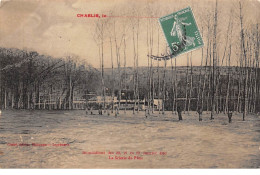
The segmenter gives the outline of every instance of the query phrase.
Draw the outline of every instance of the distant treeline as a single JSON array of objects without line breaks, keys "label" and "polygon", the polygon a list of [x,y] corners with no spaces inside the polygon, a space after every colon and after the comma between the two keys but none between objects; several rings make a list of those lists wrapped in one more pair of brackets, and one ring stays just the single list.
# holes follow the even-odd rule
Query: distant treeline
[{"label": "distant treeline", "polygon": [[[139,76],[138,88],[139,90],[139,99],[149,101],[149,95],[147,92],[151,91],[152,93],[150,101],[153,105],[153,99],[163,99],[163,84],[165,80],[165,110],[172,110],[176,111],[179,105],[184,111],[195,111],[202,106],[204,111],[210,111],[212,106],[212,66],[183,66],[179,67],[153,67],[151,71],[152,80],[150,90],[149,87],[149,67],[138,67]],[[247,93],[246,95],[248,112],[256,113],[260,111],[260,97],[259,93],[260,87],[260,76],[258,76],[260,72],[260,68],[231,66],[231,67],[224,66],[222,67],[216,67],[217,84],[216,93],[216,103],[215,110],[218,112],[236,111],[243,112],[244,108],[244,86],[241,77],[241,72],[246,70],[247,68],[248,72],[249,81],[247,83]],[[113,80],[115,78],[116,93],[118,89],[120,79],[122,84],[122,93],[123,91],[122,99],[134,99],[134,86],[133,81],[134,69],[129,67],[119,75],[116,70],[113,77],[111,73],[111,69],[105,69],[105,75],[106,95],[111,95],[111,91],[113,84]],[[165,78],[163,78],[164,74],[165,70]]]},{"label": "distant treeline", "polygon": [[[101,72],[87,64],[79,61],[76,56],[70,56],[62,58],[55,58],[48,56],[40,55],[36,52],[14,49],[0,48],[1,88],[1,99],[0,104],[2,109],[8,108],[23,109],[43,109],[43,104],[45,109],[73,109],[73,101],[83,99],[86,101],[90,98],[89,94],[96,95],[102,95]],[[166,110],[176,110],[179,105],[186,111],[193,110],[197,110],[200,105],[205,110],[210,111],[212,106],[211,96],[212,84],[212,67],[208,66],[188,67],[153,67],[151,71],[149,67],[138,67],[138,83],[139,99],[147,101],[150,100],[152,105],[154,99],[161,99],[165,96],[164,104]],[[247,100],[247,108],[249,112],[260,112],[259,92],[260,72],[259,68],[247,67],[216,67],[217,80],[216,99],[216,105],[215,107],[217,112],[226,111],[243,111],[244,102],[245,94]],[[105,96],[111,96],[115,95],[119,98],[119,83],[121,83],[121,99],[134,100],[134,86],[133,82],[134,68],[123,68],[120,74],[116,69],[112,77],[111,69],[105,69],[104,74]],[[241,81],[241,74],[244,69],[248,69],[247,94],[244,93],[243,81]],[[152,77],[152,86],[149,86],[149,72]],[[153,92],[150,99],[148,92]],[[165,80],[165,91],[163,91],[163,85]]]},{"label": "distant treeline", "polygon": [[[98,71],[89,65],[78,60],[77,56],[69,56],[62,58],[54,58],[50,56],[40,55],[34,51],[29,51],[10,48],[0,48],[0,58],[1,80],[1,86],[0,90],[1,98],[0,105],[2,109],[8,108],[25,109],[35,109],[40,108],[41,104],[46,103],[53,103],[53,105],[48,107],[67,109],[72,109],[73,93],[81,89],[86,95],[90,91],[94,91],[99,84],[98,77],[99,76]],[[58,107],[54,107],[57,101],[59,101]]]}]

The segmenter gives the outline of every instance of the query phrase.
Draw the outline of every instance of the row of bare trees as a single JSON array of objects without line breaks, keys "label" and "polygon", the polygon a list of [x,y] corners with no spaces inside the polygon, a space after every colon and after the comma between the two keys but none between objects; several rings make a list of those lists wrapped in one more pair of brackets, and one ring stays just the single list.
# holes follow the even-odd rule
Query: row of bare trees
[{"label": "row of bare trees", "polygon": [[[187,53],[187,66],[184,84],[182,76],[177,67],[177,59],[172,60],[152,60],[149,55],[158,55],[158,59],[163,54],[167,54],[167,50],[163,49],[165,44],[160,41],[160,30],[156,20],[153,19],[154,16],[160,16],[159,10],[153,9],[151,10],[148,4],[146,10],[150,18],[142,19],[140,12],[137,10],[130,11],[138,18],[122,19],[102,19],[97,22],[95,26],[101,26],[106,25],[106,27],[98,27],[99,35],[94,38],[100,39],[97,44],[101,51],[101,72],[103,72],[104,60],[108,60],[108,53],[104,59],[103,54],[102,44],[109,38],[111,51],[110,58],[112,66],[112,74],[110,80],[113,80],[112,97],[117,89],[118,91],[117,96],[119,101],[118,105],[120,109],[121,91],[133,91],[134,97],[134,109],[139,110],[139,106],[140,100],[146,100],[148,113],[153,113],[156,108],[161,112],[171,109],[173,112],[177,110],[178,106],[182,107],[184,111],[194,110],[194,102],[195,104],[195,110],[203,109],[211,112],[211,119],[213,119],[215,113],[223,112],[228,113],[232,111],[243,112],[245,118],[246,113],[251,112],[257,112],[259,104],[259,38],[259,31],[258,24],[250,22],[244,23],[243,4],[240,2],[236,2],[239,7],[239,13],[234,13],[234,9],[230,10],[229,18],[225,19],[227,26],[221,26],[223,21],[220,17],[221,13],[219,6],[218,1],[216,0],[213,13],[210,12],[202,17],[205,22],[204,27],[200,30],[203,35],[205,46],[201,50],[201,62],[199,72],[194,71],[192,60],[194,59],[193,53]],[[141,52],[147,52],[147,71],[144,75],[138,64],[140,57],[140,42],[146,45],[146,50],[142,49]],[[126,65],[133,59],[133,71],[127,71]],[[117,71],[115,72],[113,60],[114,55],[116,57],[117,67]],[[170,79],[167,73],[167,65],[171,67],[171,74]],[[122,72],[121,60],[122,56],[125,60]],[[155,107],[155,99],[163,101]],[[133,50],[133,56],[129,56],[127,50]],[[140,28],[147,31],[140,36]],[[103,89],[111,87],[102,83]],[[239,24],[240,29],[233,27]],[[103,38],[103,32],[107,34]],[[140,93],[143,89],[146,93]],[[142,82],[147,83],[142,86]],[[105,100],[104,92],[103,96]]]},{"label": "row of bare trees", "polygon": [[[219,24],[218,17],[219,16],[218,3],[216,0],[214,16],[212,18],[208,17],[207,30],[207,41],[205,67],[205,72],[210,71],[204,77],[203,85],[201,85],[201,76],[199,79],[199,89],[203,88],[198,94],[198,106],[204,107],[204,99],[206,95],[211,98],[211,119],[213,119],[214,112],[218,113],[220,112],[229,113],[230,111],[243,112],[243,121],[248,112],[254,113],[258,112],[257,107],[259,103],[259,80],[258,76],[259,70],[259,42],[258,35],[259,31],[258,27],[258,23],[254,24],[249,24],[245,27],[244,21],[243,6],[242,2],[238,2],[239,8],[239,15],[234,17],[234,11],[232,8],[231,10],[227,28],[225,34],[221,28],[223,34],[222,39],[218,31]],[[233,31],[234,22],[236,18],[240,28],[237,32],[239,33],[239,39],[234,41],[234,29]],[[236,53],[237,64],[235,68],[231,66],[231,59],[234,52]],[[204,94],[205,88],[205,82],[208,78],[208,83],[211,90],[211,97],[210,94]],[[228,69],[224,74],[220,68],[224,66],[225,61]],[[221,53],[219,43],[225,43]],[[223,77],[226,84],[222,85]],[[202,62],[203,60],[203,49],[202,51]],[[234,47],[238,48],[234,51]],[[207,110],[209,109],[207,103]],[[223,54],[222,58],[220,54]],[[208,70],[206,69],[210,66]]]},{"label": "row of bare trees", "polygon": [[[98,48],[97,58],[100,62],[100,73],[83,63],[77,63],[77,56],[71,56],[60,59],[54,59],[50,57],[39,55],[35,52],[31,52],[1,48],[1,107],[6,108],[10,106],[17,108],[48,108],[73,109],[74,91],[94,91],[102,96],[103,101],[102,108],[106,111],[111,108],[111,112],[119,113],[120,108],[125,110],[129,99],[134,101],[133,113],[138,112],[142,101],[147,107],[147,112],[152,114],[156,110],[163,114],[165,110],[170,110],[174,113],[179,108],[185,111],[197,110],[211,111],[211,120],[215,113],[223,112],[228,113],[232,111],[243,112],[244,119],[248,112],[254,113],[259,112],[259,79],[259,30],[257,22],[246,20],[246,15],[243,10],[243,3],[237,2],[238,10],[231,9],[225,24],[221,16],[218,1],[213,5],[213,13],[209,11],[205,16],[199,16],[202,25],[201,31],[206,45],[200,50],[201,54],[187,53],[187,64],[186,68],[177,66],[178,58],[167,60],[159,58],[167,54],[167,49],[156,18],[163,15],[158,7],[150,7],[148,2],[145,9],[134,7],[124,13],[133,15],[129,18],[101,18],[96,21],[93,37]],[[200,67],[194,67],[193,60],[200,56]],[[147,59],[147,68],[140,67],[140,61]],[[112,96],[112,105],[106,103],[106,96]],[[54,93],[57,85],[62,89],[58,95]],[[150,55],[158,55],[158,60],[151,59]],[[112,68],[110,72],[106,72],[108,66]],[[57,104],[52,104],[53,101],[61,101]],[[240,24],[238,29],[233,26]],[[113,101],[116,95],[118,101]],[[150,18],[143,18],[146,14]],[[114,16],[112,11],[109,16]],[[134,67],[128,67],[131,63]]]}]

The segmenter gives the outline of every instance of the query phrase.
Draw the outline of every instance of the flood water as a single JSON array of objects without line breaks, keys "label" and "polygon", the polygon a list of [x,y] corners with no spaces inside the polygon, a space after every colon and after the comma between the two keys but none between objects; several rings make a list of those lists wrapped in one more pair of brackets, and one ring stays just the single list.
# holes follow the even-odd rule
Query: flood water
[{"label": "flood water", "polygon": [[[167,111],[166,115],[158,114],[158,110],[146,119],[144,112],[140,112],[133,115],[131,111],[121,111],[116,118],[114,114],[94,115],[86,115],[84,110],[60,111],[46,111],[7,110],[2,112],[0,119],[0,168],[260,168],[260,115],[247,115],[246,121],[242,121],[242,114],[233,114],[232,123],[228,123],[228,117],[223,114],[216,115],[214,120],[210,120],[210,113],[203,112],[203,121],[198,122],[198,115],[194,112],[183,114],[183,121],[178,121],[177,115]],[[95,114],[99,113],[95,110]]]}]

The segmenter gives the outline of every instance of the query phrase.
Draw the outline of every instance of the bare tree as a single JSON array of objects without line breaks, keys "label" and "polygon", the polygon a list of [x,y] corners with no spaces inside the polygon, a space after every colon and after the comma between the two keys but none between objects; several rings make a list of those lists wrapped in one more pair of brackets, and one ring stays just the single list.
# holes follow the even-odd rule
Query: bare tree
[{"label": "bare tree", "polygon": [[212,98],[211,115],[211,120],[214,119],[215,104],[215,100],[216,86],[215,88],[216,83],[215,72],[215,68],[217,61],[217,40],[216,42],[217,36],[217,27],[218,11],[218,1],[216,0],[215,12],[214,19],[214,27],[213,48],[213,62],[212,79],[212,95],[211,99]]},{"label": "bare tree", "polygon": [[244,85],[243,102],[244,100],[243,105],[244,109],[243,110],[243,120],[244,122],[247,112],[247,102],[248,104],[247,98],[247,94],[248,88],[247,90],[248,76],[247,59],[246,47],[245,46],[244,29],[243,24],[242,7],[241,2],[239,2],[240,18],[241,35],[241,52],[243,53],[242,56],[242,60],[244,60]]}]

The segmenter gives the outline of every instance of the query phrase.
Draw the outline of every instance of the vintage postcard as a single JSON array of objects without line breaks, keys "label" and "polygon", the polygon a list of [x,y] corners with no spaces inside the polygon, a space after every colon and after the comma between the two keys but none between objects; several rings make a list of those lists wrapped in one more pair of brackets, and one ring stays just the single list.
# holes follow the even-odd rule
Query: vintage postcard
[{"label": "vintage postcard", "polygon": [[56,168],[69,169],[189,169],[193,168],[212,169],[256,169],[260,167],[260,70],[259,66],[260,30],[260,0],[185,0],[36,0],[0,0],[0,168],[45,169]]}]

